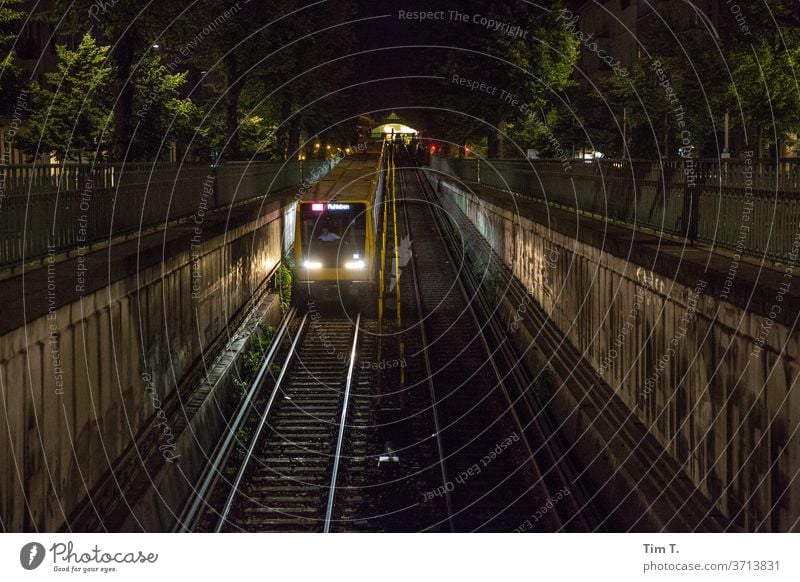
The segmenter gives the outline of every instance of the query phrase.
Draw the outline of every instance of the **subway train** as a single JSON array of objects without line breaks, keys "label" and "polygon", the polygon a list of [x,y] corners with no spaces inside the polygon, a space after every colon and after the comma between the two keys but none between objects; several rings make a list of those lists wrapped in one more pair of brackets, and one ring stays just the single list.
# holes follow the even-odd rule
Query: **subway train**
[{"label": "subway train", "polygon": [[329,173],[308,189],[296,207],[296,215],[294,252],[297,305],[301,308],[305,307],[310,299],[354,301],[365,303],[376,297],[377,291],[379,258],[378,231],[381,216],[384,181],[384,143],[379,141],[362,145],[343,158]]}]

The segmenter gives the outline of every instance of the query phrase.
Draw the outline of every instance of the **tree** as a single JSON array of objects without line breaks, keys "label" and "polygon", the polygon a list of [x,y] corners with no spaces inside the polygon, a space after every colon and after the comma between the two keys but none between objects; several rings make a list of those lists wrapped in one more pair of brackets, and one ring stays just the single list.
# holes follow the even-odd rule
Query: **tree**
[{"label": "tree", "polygon": [[[262,2],[237,3],[233,5],[226,0],[204,0],[202,10],[193,10],[184,14],[177,26],[184,48],[188,48],[188,63],[211,74],[221,74],[225,83],[221,105],[225,131],[224,156],[235,160],[241,157],[240,114],[240,103],[243,92],[251,78],[263,67],[275,66],[275,61],[267,65],[263,64],[264,57],[280,46],[282,31],[292,21],[284,21],[270,25],[272,21],[288,11],[297,3],[293,0],[280,0],[268,3]],[[217,112],[208,112],[213,116]]]},{"label": "tree", "polygon": [[[468,0],[457,5],[460,12],[470,15],[479,15],[487,20],[507,25],[507,30],[465,30],[476,25],[473,18],[469,23],[449,27],[449,38],[437,38],[439,44],[450,43],[454,48],[448,51],[442,73],[446,78],[447,107],[485,120],[483,133],[488,139],[488,157],[500,157],[504,156],[503,139],[507,123],[522,126],[532,113],[547,103],[553,93],[564,89],[569,85],[573,64],[577,56],[577,43],[567,30],[556,24],[556,13],[561,3],[554,2],[551,10],[542,10],[530,4],[516,3],[488,3],[478,0]],[[454,73],[459,78],[485,83],[492,91],[473,91],[454,81]]]},{"label": "tree", "polygon": [[775,51],[768,41],[762,39],[755,45],[753,53],[741,55],[734,72],[735,83],[730,88],[731,97],[738,97],[746,114],[746,118],[756,125],[756,150],[761,154],[764,145],[777,144],[789,134],[800,131],[800,96],[795,75],[800,64],[800,50],[797,46],[781,51]]},{"label": "tree", "polygon": [[23,0],[6,0],[0,6],[0,114],[10,113],[13,109],[17,97],[23,86],[20,69],[14,64],[15,52],[12,48],[15,43],[19,29],[19,23],[23,16],[23,12],[15,9]]},{"label": "tree", "polygon": [[179,140],[189,140],[192,136],[193,124],[199,113],[197,106],[189,99],[181,98],[180,91],[186,82],[187,72],[169,74],[159,55],[151,54],[140,60],[135,69],[132,83],[134,87],[134,137],[127,159],[136,160],[149,160],[156,159],[166,151],[165,145],[172,139]]},{"label": "tree", "polygon": [[[99,40],[114,48],[108,53],[113,65],[110,86],[104,89],[113,94],[113,131],[109,131],[113,146],[110,152],[112,159],[123,160],[129,147],[134,124],[134,111],[135,87],[133,83],[134,71],[140,58],[152,50],[153,39],[160,34],[167,34],[163,24],[170,23],[183,7],[178,3],[152,3],[126,2],[104,3],[96,0],[57,0],[52,15],[54,22],[66,26],[66,30],[78,33],[90,30]],[[63,23],[55,22],[63,17]]]},{"label": "tree", "polygon": [[[800,21],[796,2],[789,0],[763,0],[753,5],[747,4],[742,6],[740,19],[730,19],[721,26],[724,38],[728,39],[727,48],[731,52],[732,78],[726,86],[732,110],[736,113],[731,119],[741,118],[755,126],[755,137],[748,138],[760,156],[764,151],[764,146],[777,145],[790,134],[800,132],[800,89],[797,82],[797,76],[800,69]],[[748,26],[749,34],[745,35],[741,27],[742,21]]]},{"label": "tree", "polygon": [[62,45],[56,47],[58,59],[57,70],[46,75],[47,86],[32,85],[33,111],[29,120],[29,131],[21,140],[23,148],[33,156],[55,152],[58,159],[82,159],[87,152],[94,152],[95,158],[107,146],[112,118],[111,97],[106,89],[112,77],[112,68],[108,61],[109,47],[99,46],[91,35],[86,34],[75,51],[71,51]]},{"label": "tree", "polygon": [[355,11],[354,3],[349,0],[323,4],[309,13],[295,19],[289,33],[296,39],[307,36],[307,40],[296,42],[280,53],[280,61],[284,64],[280,77],[290,83],[276,95],[280,104],[284,131],[280,142],[285,144],[284,157],[295,156],[300,148],[301,131],[305,129],[309,135],[320,135],[324,142],[342,146],[346,145],[350,140],[355,122],[344,125],[340,121],[354,116],[360,112],[351,91],[342,90],[352,81],[353,72],[352,59],[341,59],[330,62],[334,56],[346,55],[352,51],[355,44],[352,28],[344,25],[352,16]]},{"label": "tree", "polygon": [[611,109],[619,120],[624,109],[629,132],[633,135],[632,151],[636,157],[663,155],[674,156],[678,147],[689,141],[701,155],[715,156],[720,153],[722,131],[726,112],[730,113],[731,127],[755,127],[754,136],[748,135],[747,140],[761,153],[763,143],[773,143],[800,129],[800,93],[796,81],[797,66],[800,61],[800,31],[790,0],[763,0],[759,2],[738,4],[734,10],[722,9],[713,23],[689,2],[654,2],[658,14],[642,21],[638,37],[645,55],[626,77],[610,75],[599,83],[602,101],[581,97],[589,90],[583,85],[574,103],[581,118],[598,119],[598,106]]}]

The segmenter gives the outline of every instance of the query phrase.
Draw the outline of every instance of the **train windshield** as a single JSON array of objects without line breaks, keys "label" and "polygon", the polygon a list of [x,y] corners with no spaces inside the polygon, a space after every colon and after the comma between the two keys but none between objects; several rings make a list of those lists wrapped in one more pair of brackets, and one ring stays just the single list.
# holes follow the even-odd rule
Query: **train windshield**
[{"label": "train windshield", "polygon": [[366,205],[362,203],[335,202],[325,203],[301,203],[300,216],[302,227],[302,244],[303,260],[312,263],[317,263],[319,267],[328,268],[339,267],[365,260],[366,219]]}]

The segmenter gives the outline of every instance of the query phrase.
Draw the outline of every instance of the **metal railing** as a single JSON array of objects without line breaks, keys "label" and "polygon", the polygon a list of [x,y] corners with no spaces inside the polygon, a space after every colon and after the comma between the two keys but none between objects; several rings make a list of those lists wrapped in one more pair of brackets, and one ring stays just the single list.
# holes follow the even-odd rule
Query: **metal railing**
[{"label": "metal railing", "polygon": [[0,270],[20,263],[166,223],[175,220],[270,194],[322,178],[335,164],[337,159],[326,160],[279,162],[232,162],[213,168],[205,164],[150,163],[0,166]]},{"label": "metal railing", "polygon": [[645,160],[493,160],[431,158],[431,169],[471,182],[533,198],[603,219],[685,237],[692,242],[697,240],[745,254],[761,256],[784,262],[797,260],[797,238],[800,234],[800,160],[721,159],[717,160],[677,159],[656,161]]}]

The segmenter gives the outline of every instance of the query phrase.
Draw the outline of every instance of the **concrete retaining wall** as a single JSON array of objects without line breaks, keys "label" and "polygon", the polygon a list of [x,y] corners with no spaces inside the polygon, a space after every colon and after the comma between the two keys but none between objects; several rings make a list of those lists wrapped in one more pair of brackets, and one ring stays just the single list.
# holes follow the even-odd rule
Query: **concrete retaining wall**
[{"label": "concrete retaining wall", "polygon": [[[3,424],[0,434],[0,518],[6,531],[57,529],[157,411],[157,402],[164,402],[195,361],[280,260],[283,239],[281,203],[269,203],[255,220],[198,242],[194,249],[187,240],[160,262],[136,273],[137,256],[129,256],[128,276],[56,309],[0,337],[0,381]],[[74,286],[77,274],[67,272],[76,262],[53,267],[53,302],[59,299],[59,285]]]},{"label": "concrete retaining wall", "polygon": [[[555,231],[540,222],[443,181],[440,185],[445,201],[464,212],[574,346],[578,348],[660,442],[684,467],[691,480],[716,503],[723,514],[748,530],[786,531],[800,528],[800,489],[796,481],[800,465],[800,440],[795,432],[800,416],[800,390],[796,386],[800,348],[797,334],[776,320],[764,338],[764,316],[750,313],[736,305],[719,299],[720,282],[700,279],[683,285],[603,250]],[[765,340],[762,352],[754,356],[754,347]]]},{"label": "concrete retaining wall", "polygon": [[234,382],[239,376],[243,357],[252,346],[252,335],[258,327],[278,327],[281,319],[279,294],[273,293],[264,298],[213,365],[208,368],[207,377],[194,395],[193,400],[201,402],[191,419],[188,426],[176,440],[174,453],[169,453],[179,458],[179,463],[164,463],[153,479],[153,484],[136,504],[120,530],[127,532],[164,532],[173,530],[187,502],[191,499],[212,458],[220,441],[224,438],[238,410],[235,405],[239,400],[240,396]]}]

